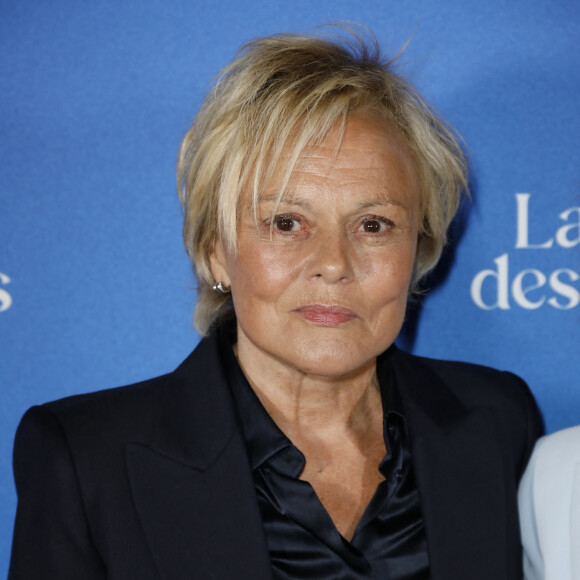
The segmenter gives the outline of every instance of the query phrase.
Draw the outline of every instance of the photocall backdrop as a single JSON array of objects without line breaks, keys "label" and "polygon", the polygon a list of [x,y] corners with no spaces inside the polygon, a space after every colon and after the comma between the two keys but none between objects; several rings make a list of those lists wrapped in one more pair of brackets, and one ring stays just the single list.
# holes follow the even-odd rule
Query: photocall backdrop
[{"label": "photocall backdrop", "polygon": [[20,417],[30,405],[69,395],[130,383],[170,371],[182,361],[199,340],[191,324],[195,283],[181,241],[181,212],[175,192],[174,168],[177,148],[215,74],[247,39],[276,32],[305,31],[324,22],[351,20],[369,26],[392,54],[411,38],[402,60],[404,73],[464,137],[471,162],[473,201],[465,206],[452,231],[453,244],[420,307],[412,310],[399,344],[421,355],[482,363],[518,373],[530,384],[543,413],[548,432],[580,423],[580,221],[579,4],[573,0],[563,1],[346,0],[247,1],[141,0],[86,2],[55,0],[48,2],[0,0],[0,375],[3,402],[0,411],[0,569],[6,569],[16,500],[11,473],[12,440]]}]

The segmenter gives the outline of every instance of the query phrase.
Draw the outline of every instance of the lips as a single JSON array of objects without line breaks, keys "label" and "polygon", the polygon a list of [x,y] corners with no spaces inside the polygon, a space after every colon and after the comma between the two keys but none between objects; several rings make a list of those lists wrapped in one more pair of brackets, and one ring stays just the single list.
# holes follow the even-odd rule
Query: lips
[{"label": "lips", "polygon": [[296,313],[305,319],[319,326],[335,327],[345,323],[351,321],[357,317],[356,313],[351,309],[340,306],[329,306],[318,304],[314,304],[301,307],[295,310]]}]

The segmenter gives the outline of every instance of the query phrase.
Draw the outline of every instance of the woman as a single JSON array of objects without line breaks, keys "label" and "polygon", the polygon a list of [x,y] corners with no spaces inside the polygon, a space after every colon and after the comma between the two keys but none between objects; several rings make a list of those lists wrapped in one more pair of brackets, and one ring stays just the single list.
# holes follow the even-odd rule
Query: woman
[{"label": "woman", "polygon": [[521,482],[518,495],[524,557],[523,567],[525,580],[580,580],[580,425],[562,430],[540,439],[537,443]]},{"label": "woman", "polygon": [[174,373],[134,386],[66,399],[31,409],[21,423],[15,443],[15,474],[19,498],[10,578],[175,578],[260,579],[265,578],[516,579],[522,575],[515,489],[539,430],[536,408],[526,385],[513,375],[471,365],[422,359],[399,352],[393,344],[404,318],[408,294],[437,262],[466,181],[464,157],[451,133],[381,58],[375,41],[354,35],[345,41],[281,35],[250,42],[222,74],[183,141],[179,158],[179,177],[185,214],[184,239],[201,287],[195,322],[205,339]]}]

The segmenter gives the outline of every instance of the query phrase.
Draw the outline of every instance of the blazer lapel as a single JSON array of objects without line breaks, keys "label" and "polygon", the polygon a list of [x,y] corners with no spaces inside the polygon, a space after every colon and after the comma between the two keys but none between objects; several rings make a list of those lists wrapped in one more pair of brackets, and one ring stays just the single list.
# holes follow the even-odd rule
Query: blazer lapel
[{"label": "blazer lapel", "polygon": [[253,482],[245,448],[238,431],[230,397],[220,364],[217,340],[212,336],[202,342],[190,357],[167,380],[168,395],[158,411],[157,429],[151,441],[129,443],[126,452],[129,477],[136,507],[160,575],[163,579],[184,578],[213,578],[221,580],[271,579],[271,569]]},{"label": "blazer lapel", "polygon": [[395,350],[391,356],[391,367],[409,424],[414,468],[423,511],[433,580],[500,580],[509,577],[507,550],[508,550],[506,516],[507,511],[505,475],[491,413],[485,408],[466,409],[439,377],[418,359]]}]

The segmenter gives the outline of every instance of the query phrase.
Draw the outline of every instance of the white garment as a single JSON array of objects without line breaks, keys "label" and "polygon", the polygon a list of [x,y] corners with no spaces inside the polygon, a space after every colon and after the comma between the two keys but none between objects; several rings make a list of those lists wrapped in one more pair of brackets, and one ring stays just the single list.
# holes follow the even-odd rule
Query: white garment
[{"label": "white garment", "polygon": [[524,550],[524,575],[526,580],[580,580],[580,425],[541,438],[537,443],[521,483],[518,495],[523,546]]}]

